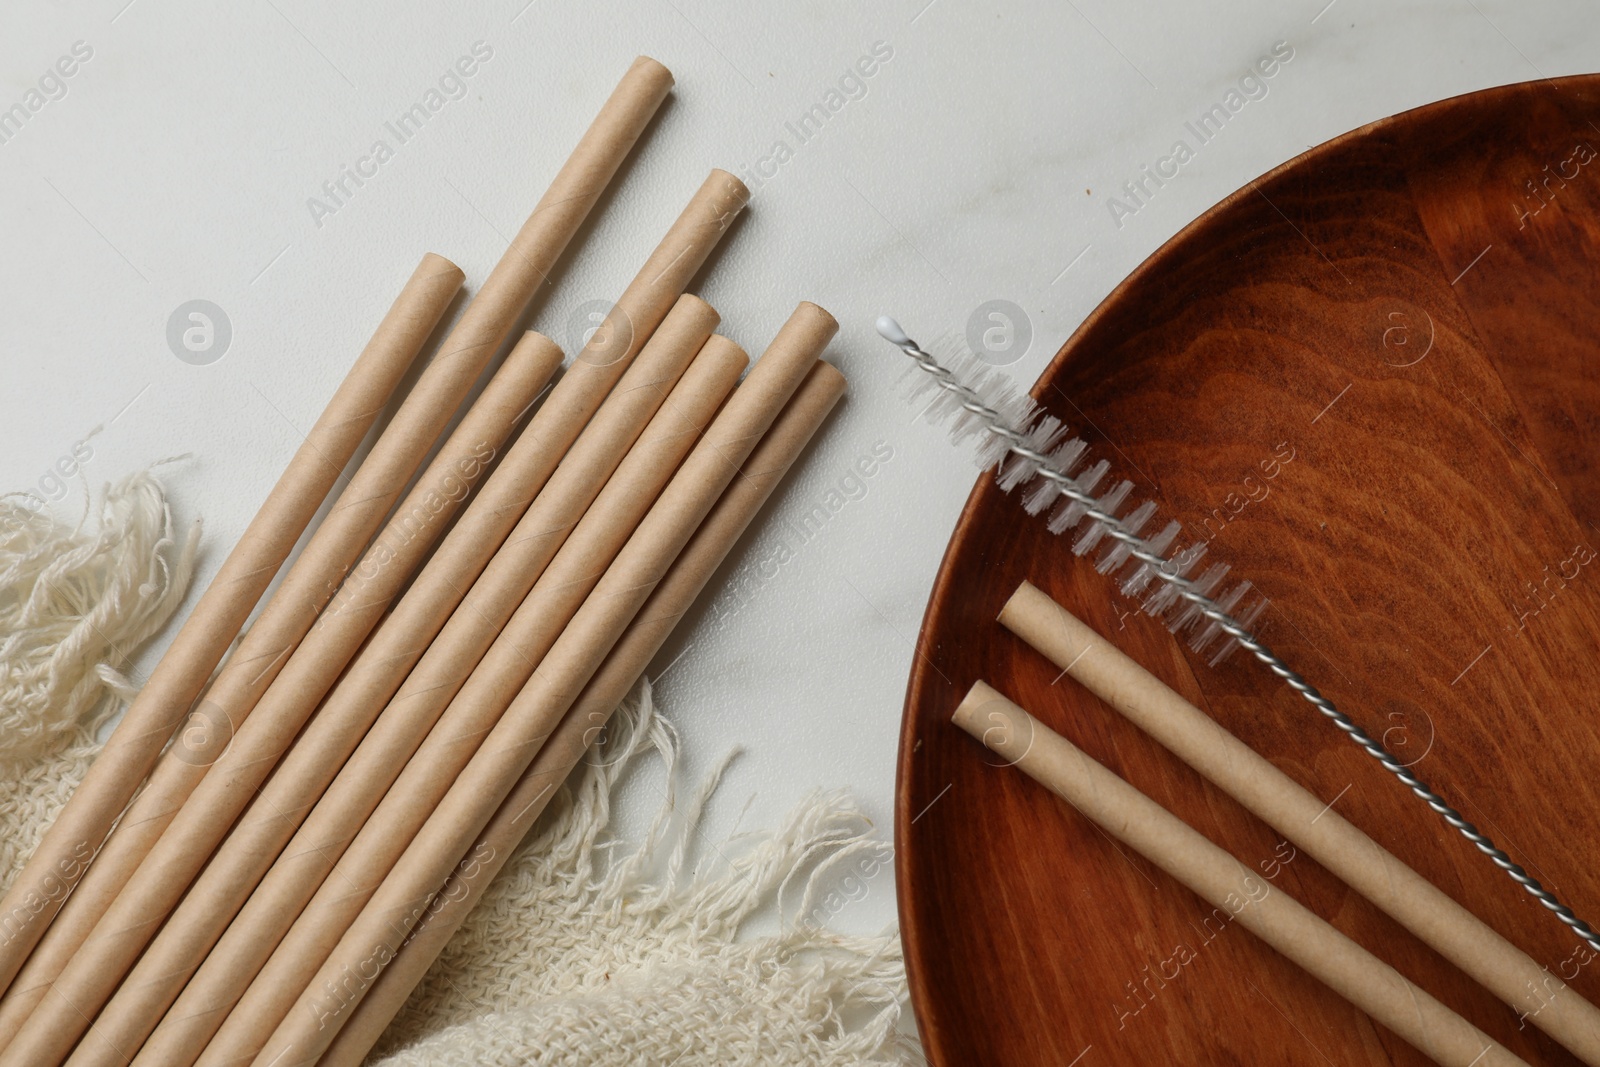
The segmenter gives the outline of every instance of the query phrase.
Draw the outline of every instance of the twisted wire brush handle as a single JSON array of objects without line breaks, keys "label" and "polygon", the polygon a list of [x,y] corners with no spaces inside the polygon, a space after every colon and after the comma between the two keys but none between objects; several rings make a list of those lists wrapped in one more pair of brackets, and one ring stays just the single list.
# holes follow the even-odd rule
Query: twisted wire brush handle
[{"label": "twisted wire brush handle", "polygon": [[[1149,513],[1134,527],[1115,515],[1127,493],[1120,487],[1099,497],[1062,469],[1047,445],[1060,435],[1031,426],[1033,407],[1023,406],[1024,417],[1015,424],[989,404],[984,396],[913,341],[893,318],[881,315],[875,326],[882,337],[911,357],[937,388],[948,394],[965,420],[975,420],[1002,446],[1001,459],[1010,454],[1021,460],[1027,475],[1015,474],[1009,479],[1013,486],[1034,477],[1049,482],[1055,492],[1073,502],[1081,515],[1125,548],[1125,554],[1145,565],[1140,574],[1153,574],[1211,625],[1208,631],[1227,635],[1230,640],[1214,663],[1236,645],[1244,648],[1358,745],[1592,948],[1600,952],[1600,934],[1552,894],[1390,752],[1252,634],[1247,620],[1241,621],[1208,593],[1221,580],[1200,583],[1186,576],[1198,553],[1176,553],[1168,557],[1159,541],[1171,542],[1170,536],[1150,540],[1138,534]],[[1146,600],[1146,610],[1158,615],[1163,610]],[[1227,599],[1236,603],[1239,592]]]}]

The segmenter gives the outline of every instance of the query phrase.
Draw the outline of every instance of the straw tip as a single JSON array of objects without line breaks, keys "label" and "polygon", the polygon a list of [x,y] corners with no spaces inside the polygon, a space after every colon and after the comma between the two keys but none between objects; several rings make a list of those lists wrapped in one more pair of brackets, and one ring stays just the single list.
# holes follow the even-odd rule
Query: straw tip
[{"label": "straw tip", "polygon": [[724,360],[738,363],[741,374],[751,360],[745,349],[736,342],[724,335],[713,333],[701,348],[701,355],[696,359],[705,358],[707,353],[711,353],[710,358],[716,360]]},{"label": "straw tip", "polygon": [[812,319],[823,328],[828,330],[831,334],[837,332],[838,322],[831,312],[816,303],[806,300],[801,300],[797,306],[795,311],[791,317],[804,317]]},{"label": "straw tip", "polygon": [[462,268],[446,257],[432,252],[425,252],[418,269],[418,273],[439,276],[455,280],[458,285],[465,280],[465,273]]},{"label": "straw tip", "polygon": [[528,329],[518,340],[512,350],[511,355],[540,361],[551,361],[558,365],[564,358],[564,354],[559,344],[548,336],[536,330]]},{"label": "straw tip", "polygon": [[1024,602],[1034,600],[1041,594],[1037,587],[1025,578],[1017,587],[1003,606],[996,620],[1004,625],[1008,617],[1014,616]]},{"label": "straw tip", "polygon": [[707,185],[716,185],[724,196],[729,196],[735,199],[741,204],[747,204],[751,197],[750,189],[741,179],[729,171],[719,168],[713,168],[707,180]]},{"label": "straw tip", "polygon": [[848,384],[845,375],[835,365],[819,359],[809,373],[809,377],[825,383],[821,388],[825,388],[836,399],[844,394]]},{"label": "straw tip", "polygon": [[975,681],[952,715],[952,721],[964,729],[970,729],[971,724],[977,721],[979,710],[1004,699],[999,692],[982,680]]},{"label": "straw tip", "polygon": [[713,306],[696,294],[686,292],[681,294],[675,302],[672,310],[676,311],[681,308],[685,314],[690,312],[718,314]]},{"label": "straw tip", "polygon": [[674,78],[669,68],[652,57],[644,55],[640,55],[635,58],[630,69],[630,74],[649,75],[655,78],[662,79],[670,86],[674,83]]},{"label": "straw tip", "polygon": [[887,315],[880,315],[876,320],[875,324],[877,331],[883,338],[891,343],[901,347],[907,347],[913,343],[906,332],[895,319]]}]

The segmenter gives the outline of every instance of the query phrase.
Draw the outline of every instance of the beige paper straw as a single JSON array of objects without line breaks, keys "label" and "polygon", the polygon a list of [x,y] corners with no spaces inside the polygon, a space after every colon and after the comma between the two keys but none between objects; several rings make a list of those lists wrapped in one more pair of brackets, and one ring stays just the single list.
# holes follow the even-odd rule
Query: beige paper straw
[{"label": "beige paper straw", "polygon": [[[713,169],[586,345],[578,360],[599,371],[636,354],[698,271],[749,199],[749,192],[741,181],[724,171]],[[621,372],[618,368],[612,375],[613,383]]]},{"label": "beige paper straw", "polygon": [[[246,810],[71,1056],[70,1064],[126,1064],[293,831],[299,817],[319,797],[416,658],[439,629],[559,459],[529,440],[525,430],[476,495],[391,613],[368,642]],[[525,401],[550,378],[562,359],[557,345],[531,330],[519,342],[506,363],[513,375],[494,379],[504,394],[501,407]],[[436,477],[424,476],[422,484],[454,488],[449,497],[459,501],[490,457],[463,452],[460,458],[472,468],[452,483],[448,458]],[[443,527],[445,515],[419,515],[401,505],[404,527],[418,540]],[[302,713],[315,703],[312,697],[326,683],[297,680],[291,663],[277,684],[294,684]],[[241,746],[270,706],[276,687],[267,694],[238,737]],[[225,756],[194,794],[197,803],[228,760]],[[390,557],[384,566],[409,571],[410,563]],[[520,413],[508,407],[502,413],[508,426]],[[470,448],[474,430],[464,421],[465,445]],[[370,582],[362,588],[364,601],[376,594]],[[296,653],[296,663],[310,645],[310,637]]]},{"label": "beige paper straw", "polygon": [[320,1061],[318,1067],[357,1067],[553,797],[606,726],[611,717],[845,391],[845,377],[829,364],[818,362],[627,629],[468,853],[471,865],[458,865]]},{"label": "beige paper straw", "polygon": [[290,994],[299,1000],[257,1056],[260,1063],[313,1065],[458,861],[471,846],[567,710],[795,390],[838,326],[831,316],[815,305],[802,303],[673,478],[477,752],[309,984],[298,983]]},{"label": "beige paper straw", "polygon": [[[174,639],[92,765],[0,903],[0,993],[5,991],[177,726],[451,302],[464,277],[459,267],[430,253],[421,262]],[[20,1019],[0,1025],[0,1046]]]},{"label": "beige paper straw", "polygon": [[[580,363],[556,387],[390,615],[384,621],[251,804],[67,1062],[75,1067],[128,1063],[198,967],[391,698],[561,461],[568,463],[569,474],[599,453],[601,470],[582,469],[567,484],[597,490],[688,360],[715,328],[717,314],[698,297],[683,296],[593,420],[599,444],[562,459],[583,428],[584,403],[573,404],[572,395],[592,393],[593,365]],[[224,951],[225,964],[239,975],[238,992],[264,960],[272,945],[257,931],[249,937],[257,952]],[[192,1048],[205,1038],[167,1033],[162,1037]],[[329,810],[357,817],[348,800],[336,801]],[[538,334],[529,333],[522,343],[543,343],[559,360],[559,352]],[[383,758],[382,767],[398,770],[407,754]],[[157,1048],[153,1058],[177,1056]],[[206,1021],[195,1018],[190,1025],[203,1030]],[[308,899],[316,882],[303,889]]]},{"label": "beige paper straw", "polygon": [[1024,582],[1001,611],[1000,622],[1349,885],[1592,1067],[1600,1067],[1600,1010],[1354,825],[1031,584]]},{"label": "beige paper straw", "polygon": [[560,359],[553,344],[519,346],[487,386],[293,654],[214,764],[208,770],[1,1057],[0,1062],[22,1066],[61,1062],[198,874],[213,851],[395,597],[418,568],[523,414],[528,410]]},{"label": "beige paper straw", "polygon": [[[564,459],[419,661],[287,846],[261,859],[272,868],[263,879],[258,866],[237,885],[249,899],[215,947],[148,1041],[139,1062],[188,1067],[301,912],[466,678],[485,653],[717,325],[717,312],[695,296],[683,295],[591,421],[584,426],[585,398],[596,376],[609,374],[612,364],[573,363],[506,460],[508,466],[531,440],[547,454],[565,451]],[[563,444],[581,429],[581,434],[568,451]]]},{"label": "beige paper straw", "polygon": [[729,340],[714,336],[709,340],[453,700],[443,716],[261,970],[213,1040],[201,1062],[230,1061],[258,1048],[307,980],[434,807],[604,571],[734,385],[749,359]]},{"label": "beige paper straw", "polygon": [[983,682],[975,683],[953,716],[956,724],[1001,756],[1058,795],[1107,832],[1153,862],[1215,907],[1226,909],[1245,928],[1443,1067],[1493,1067],[1524,1062],[1439,1001],[1284,893],[1264,882],[1235,858]]},{"label": "beige paper straw", "polygon": [[[501,345],[669,91],[672,77],[659,63],[640,56],[625,75],[462,316],[341,499],[351,507],[337,506],[314,540],[292,570],[213,686],[196,725],[182,736],[196,744],[170,750],[92,867],[99,872],[79,884],[52,940],[53,951],[28,967],[28,982],[13,1005],[0,1004],[0,1034],[9,1034],[63,967],[193,787],[205,764],[223,747],[324,603],[421,461],[468,388]],[[610,343],[593,363],[621,363],[638,348],[613,329]],[[251,680],[249,687],[236,693],[223,686],[230,668]],[[360,494],[350,490],[373,467]],[[390,441],[384,464],[377,461],[385,441]],[[221,719],[230,724],[228,729],[211,729]]]},{"label": "beige paper straw", "polygon": [[[334,503],[183,726],[14,981],[7,1000],[0,1004],[0,1032],[15,1041],[23,1020],[37,1007],[202,777],[297,647],[432,446],[482,365],[473,352],[440,353],[429,364]],[[31,1062],[0,1053],[0,1064]]]}]

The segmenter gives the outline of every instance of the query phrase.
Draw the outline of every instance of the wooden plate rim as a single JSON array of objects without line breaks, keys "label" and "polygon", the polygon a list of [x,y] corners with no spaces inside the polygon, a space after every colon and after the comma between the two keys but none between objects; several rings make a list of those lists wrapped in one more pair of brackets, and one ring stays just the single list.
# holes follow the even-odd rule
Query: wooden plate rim
[{"label": "wooden plate rim", "polygon": [[[926,672],[917,665],[931,661],[930,623],[949,589],[956,557],[967,545],[979,506],[994,485],[988,472],[980,472],[962,510],[937,572],[917,637],[903,710],[896,765],[894,813],[894,867],[899,925],[912,1004],[929,1064],[947,1063],[942,1047],[942,1023],[928,993],[931,976],[925,966],[924,927],[917,921],[927,902],[908,891],[912,876],[907,828],[914,817],[908,789],[918,710],[925,701]],[[1340,134],[1264,172],[1207,209],[1165,241],[1105,296],[1078,326],[1040,374],[1029,394],[1039,399],[1043,382],[1053,380],[1083,341],[1129,290],[1184,251],[1186,245],[1243,197],[1254,191],[1258,184],[1332,156],[1354,142],[1403,124],[1426,121],[1465,102],[1492,104],[1536,85],[1549,85],[1559,92],[1568,85],[1595,85],[1600,74],[1581,74],[1498,85],[1452,96],[1387,116]]]}]

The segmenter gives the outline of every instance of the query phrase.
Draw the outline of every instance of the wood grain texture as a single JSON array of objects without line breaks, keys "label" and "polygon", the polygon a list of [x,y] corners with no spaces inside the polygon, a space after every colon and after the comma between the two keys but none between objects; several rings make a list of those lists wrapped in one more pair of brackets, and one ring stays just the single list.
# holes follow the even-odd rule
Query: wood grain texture
[{"label": "wood grain texture", "polygon": [[[1600,351],[1600,75],[1497,88],[1406,113],[1340,137],[1251,183],[1186,228],[1120,285],[1056,356],[1033,392],[1147,498],[1272,599],[1258,631],[1273,648],[1581,914],[1600,915],[1597,758],[1600,754]],[[1030,579],[1592,1000],[1600,1000],[1600,966],[1565,928],[1286,687],[1241,653],[1210,668],[983,477],[962,514],[927,609],[908,692],[899,759],[896,835],[900,911],[915,1006],[933,1064],[1424,1064],[1419,1055],[1018,773],[1007,770],[948,720],[973,680],[988,681],[1533,1064],[1575,1064],[1571,1056],[1071,681],[993,621],[1020,580]]]}]

